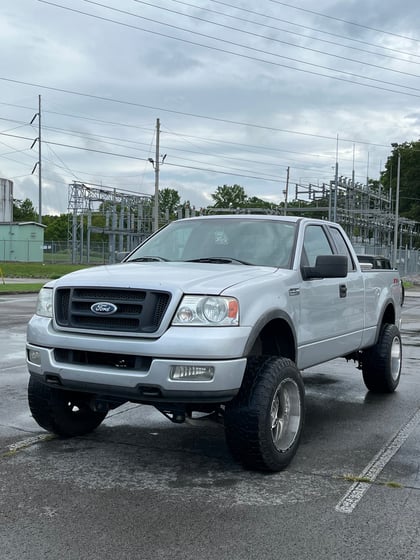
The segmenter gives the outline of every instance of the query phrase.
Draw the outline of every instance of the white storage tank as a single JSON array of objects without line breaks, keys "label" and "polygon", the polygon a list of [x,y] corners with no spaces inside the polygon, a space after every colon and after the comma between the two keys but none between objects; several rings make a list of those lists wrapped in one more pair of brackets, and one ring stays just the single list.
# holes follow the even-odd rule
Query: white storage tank
[{"label": "white storage tank", "polygon": [[11,180],[0,178],[0,223],[9,222],[13,222],[13,183]]}]

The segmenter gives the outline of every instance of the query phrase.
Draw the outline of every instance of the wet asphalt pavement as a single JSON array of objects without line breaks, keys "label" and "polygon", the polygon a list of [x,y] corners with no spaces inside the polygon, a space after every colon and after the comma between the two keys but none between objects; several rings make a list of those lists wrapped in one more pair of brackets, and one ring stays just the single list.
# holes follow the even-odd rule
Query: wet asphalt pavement
[{"label": "wet asphalt pavement", "polygon": [[35,295],[0,296],[0,520],[0,558],[6,560],[155,559],[188,560],[291,559],[419,560],[420,552],[420,296],[408,293],[403,310],[403,376],[398,390],[393,395],[371,395],[365,390],[359,370],[342,359],[304,371],[307,400],[307,416],[302,442],[296,457],[285,472],[267,475],[245,471],[232,460],[226,448],[222,425],[198,420],[193,424],[174,425],[150,407],[128,404],[111,412],[99,429],[89,436],[71,439],[52,438],[32,420],[26,403],[25,326],[35,307]]}]

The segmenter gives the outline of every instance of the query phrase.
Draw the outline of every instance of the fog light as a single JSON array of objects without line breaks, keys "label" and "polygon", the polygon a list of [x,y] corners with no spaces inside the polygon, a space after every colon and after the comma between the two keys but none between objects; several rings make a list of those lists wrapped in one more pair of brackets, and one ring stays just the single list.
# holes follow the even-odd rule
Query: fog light
[{"label": "fog light", "polygon": [[172,366],[170,372],[170,379],[177,380],[187,380],[208,381],[212,380],[214,376],[214,366],[184,365],[179,365],[175,366]]},{"label": "fog light", "polygon": [[28,352],[28,360],[32,363],[37,365],[41,365],[41,355],[39,351],[37,350],[29,349]]}]

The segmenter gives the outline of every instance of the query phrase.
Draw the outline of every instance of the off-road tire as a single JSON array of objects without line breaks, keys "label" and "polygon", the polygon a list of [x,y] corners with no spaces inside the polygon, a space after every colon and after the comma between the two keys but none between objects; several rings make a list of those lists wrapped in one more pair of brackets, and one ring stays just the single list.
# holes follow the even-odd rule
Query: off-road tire
[{"label": "off-road tire", "polygon": [[304,422],[304,385],[299,371],[291,359],[262,356],[249,358],[241,389],[236,397],[226,405],[224,418],[226,442],[234,458],[246,468],[254,470],[277,472],[287,467],[297,451]]},{"label": "off-road tire", "polygon": [[370,392],[381,393],[392,393],[397,387],[399,383],[401,373],[402,355],[401,335],[398,328],[392,324],[385,324],[382,328],[378,341],[374,346],[364,351],[362,357],[362,372],[365,385]]},{"label": "off-road tire", "polygon": [[91,432],[97,428],[104,419],[107,413],[106,411],[95,411],[88,405],[93,395],[70,391],[62,390],[47,386],[31,376],[29,381],[28,390],[28,403],[33,417],[38,424],[46,430],[62,437],[70,437],[83,435]]}]

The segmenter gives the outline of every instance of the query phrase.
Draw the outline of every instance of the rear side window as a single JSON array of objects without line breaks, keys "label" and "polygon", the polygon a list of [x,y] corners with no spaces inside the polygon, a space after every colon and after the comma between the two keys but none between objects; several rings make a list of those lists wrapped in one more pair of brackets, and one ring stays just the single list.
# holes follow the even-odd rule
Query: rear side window
[{"label": "rear side window", "polygon": [[350,271],[355,270],[355,265],[354,263],[346,242],[340,231],[334,227],[330,227],[330,232],[338,251],[339,255],[346,255],[348,259],[348,270]]}]

